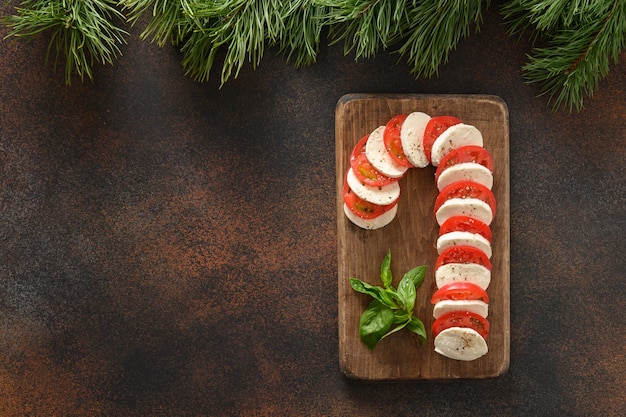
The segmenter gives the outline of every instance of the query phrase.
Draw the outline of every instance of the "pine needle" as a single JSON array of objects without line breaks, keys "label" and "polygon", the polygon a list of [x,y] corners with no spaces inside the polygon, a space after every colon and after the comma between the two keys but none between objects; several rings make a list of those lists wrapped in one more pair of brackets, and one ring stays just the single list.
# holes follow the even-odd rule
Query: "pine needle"
[{"label": "pine needle", "polygon": [[504,18],[511,23],[511,34],[529,30],[533,32],[533,42],[540,38],[545,45],[533,48],[523,69],[526,83],[540,85],[540,95],[545,95],[554,110],[567,109],[570,113],[583,110],[585,98],[591,97],[598,87],[601,80],[608,74],[611,63],[617,64],[619,55],[626,45],[626,0],[604,0],[586,1],[582,0],[532,1],[516,1],[508,2],[502,9]]},{"label": "pine needle", "polygon": [[[55,52],[55,67],[60,59],[65,58],[65,75],[68,85],[74,72],[82,79],[92,79],[94,63],[111,64],[118,55],[127,33],[117,26],[125,20],[135,26],[145,14],[148,18],[140,38],[151,40],[161,47],[169,43],[179,48],[183,55],[182,63],[187,75],[200,82],[210,79],[217,56],[222,57],[220,80],[222,85],[229,79],[237,76],[247,62],[256,68],[268,48],[276,48],[286,61],[299,68],[316,62],[323,34],[327,35],[330,45],[342,42],[345,54],[353,53],[355,60],[371,58],[381,51],[396,53],[408,63],[412,74],[417,78],[435,76],[461,40],[480,28],[483,10],[489,8],[490,0],[24,0],[13,15],[4,17],[1,22],[12,28],[8,36],[32,37],[48,31],[50,41],[46,61]],[[509,0],[501,5],[500,11],[511,35],[529,34],[533,47],[523,68],[525,82],[539,85],[540,92],[555,109],[583,110],[584,99],[592,95],[626,45],[626,0]]]},{"label": "pine needle", "polygon": [[344,40],[344,54],[355,53],[355,59],[373,57],[381,49],[386,49],[401,38],[404,31],[411,25],[408,18],[409,2],[405,0],[315,0],[314,4],[328,8],[324,17],[326,25],[330,27],[329,36],[332,44]]},{"label": "pine needle", "polygon": [[[475,0],[443,0],[436,2],[423,1],[413,7],[408,14],[411,25],[407,39],[399,49],[400,55],[406,57],[412,68],[411,72],[417,77],[430,77],[437,74],[440,65],[447,62],[449,53],[456,48],[460,39],[470,36],[472,26],[477,32],[482,21],[482,12],[483,2]],[[489,1],[485,1],[486,7],[489,5]]]},{"label": "pine needle", "polygon": [[244,63],[250,61],[255,69],[260,63],[267,43],[276,43],[284,29],[285,9],[282,1],[217,0],[212,2],[205,2],[197,1],[193,3],[190,14],[194,19],[195,26],[191,35],[180,50],[184,53],[183,64],[190,76],[197,80],[202,81],[208,80],[215,56],[219,48],[223,46],[226,48],[226,56],[223,64],[221,76],[222,85],[232,76],[237,77]]},{"label": "pine needle", "polygon": [[314,6],[314,0],[303,0],[301,1],[293,1],[285,16],[284,27],[282,32],[279,37],[278,44],[287,62],[291,62],[297,67],[301,67],[310,65],[316,62],[316,58],[319,51],[323,26],[324,28],[324,17],[327,12],[327,8],[323,6]]},{"label": "pine needle", "polygon": [[118,2],[111,0],[64,0],[60,1],[28,0],[22,2],[20,7],[16,8],[16,14],[3,17],[2,23],[11,28],[8,36],[31,38],[44,32],[51,32],[51,36],[45,62],[48,62],[51,50],[55,50],[55,69],[60,58],[65,58],[65,76],[66,84],[70,85],[72,76],[75,71],[82,81],[86,78],[93,80],[92,66],[97,62],[104,64],[113,64],[114,59],[121,54],[119,45],[124,44],[126,32],[114,24],[113,19],[122,19],[123,15],[114,7]]},{"label": "pine needle", "polygon": [[193,7],[190,1],[186,0],[170,1],[172,0],[124,0],[119,3],[123,6],[123,10],[127,14],[128,20],[133,25],[137,23],[142,15],[150,13],[151,17],[146,25],[141,35],[141,39],[150,39],[161,47],[169,43],[177,45],[187,37],[192,29],[193,16],[192,13]]}]

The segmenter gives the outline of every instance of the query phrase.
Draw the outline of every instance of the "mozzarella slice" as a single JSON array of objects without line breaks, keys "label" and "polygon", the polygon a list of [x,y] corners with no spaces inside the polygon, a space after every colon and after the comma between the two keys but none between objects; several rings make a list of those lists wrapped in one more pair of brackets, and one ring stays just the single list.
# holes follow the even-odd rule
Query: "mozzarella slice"
[{"label": "mozzarella slice", "polygon": [[385,126],[379,126],[370,134],[365,146],[365,153],[368,160],[378,171],[387,176],[393,178],[399,178],[404,175],[408,168],[400,165],[390,156],[384,144],[384,138],[383,138]]},{"label": "mozzarella slice", "polygon": [[440,161],[443,156],[453,149],[463,146],[474,145],[483,147],[483,138],[481,132],[475,127],[471,125],[461,123],[449,127],[437,138],[433,144],[431,151],[431,162],[433,166],[438,166]]},{"label": "mozzarella slice", "polygon": [[480,250],[486,254],[489,259],[492,255],[492,250],[490,242],[486,238],[479,234],[465,231],[454,231],[441,235],[437,240],[437,250],[440,255],[445,249],[453,246],[466,245],[474,247]]},{"label": "mozzarella slice", "polygon": [[455,360],[470,361],[477,359],[488,353],[488,346],[484,338],[476,331],[470,328],[452,327],[441,331],[434,340],[434,351],[444,356]]},{"label": "mozzarella slice", "polygon": [[443,190],[446,186],[458,181],[469,180],[479,183],[491,190],[493,186],[493,174],[484,166],[475,162],[466,162],[451,166],[442,171],[437,180],[437,187],[439,191]]},{"label": "mozzarella slice", "polygon": [[435,272],[435,281],[438,289],[447,284],[460,281],[473,283],[485,290],[488,288],[491,280],[491,271],[482,265],[473,263],[464,264],[460,263],[451,263],[440,266]]},{"label": "mozzarella slice", "polygon": [[433,312],[433,317],[436,319],[443,315],[453,311],[468,311],[479,315],[485,318],[488,316],[488,304],[480,300],[441,300],[434,305]]},{"label": "mozzarella slice", "polygon": [[392,203],[398,199],[400,195],[400,187],[397,181],[384,186],[377,187],[368,185],[361,182],[356,176],[351,167],[347,173],[346,179],[349,187],[357,196],[366,201],[379,205],[387,205]]},{"label": "mozzarella slice", "polygon": [[451,198],[444,203],[436,212],[436,218],[439,225],[442,225],[448,218],[455,216],[468,216],[479,220],[488,225],[490,225],[493,219],[493,214],[489,205],[480,199],[474,198]]},{"label": "mozzarella slice", "polygon": [[371,219],[364,219],[358,216],[352,212],[348,206],[344,203],[343,209],[346,216],[349,220],[357,226],[365,229],[372,230],[381,228],[385,226],[391,222],[395,218],[397,211],[398,206],[396,205],[381,215],[375,218]]},{"label": "mozzarella slice", "polygon": [[402,125],[400,134],[403,151],[409,162],[416,167],[421,168],[426,167],[429,162],[424,151],[423,144],[423,139],[425,128],[431,118],[429,115],[421,112],[412,112],[406,118]]}]

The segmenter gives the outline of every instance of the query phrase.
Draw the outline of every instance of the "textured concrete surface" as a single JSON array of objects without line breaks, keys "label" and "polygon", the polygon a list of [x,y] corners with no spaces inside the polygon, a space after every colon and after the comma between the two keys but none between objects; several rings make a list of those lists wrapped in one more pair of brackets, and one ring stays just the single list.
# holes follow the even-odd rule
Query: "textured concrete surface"
[{"label": "textured concrete surface", "polygon": [[[33,416],[396,416],[543,415],[626,415],[625,287],[626,66],[624,53],[581,114],[553,113],[520,76],[529,45],[509,37],[494,7],[486,16],[483,31],[463,41],[434,80],[414,80],[406,65],[390,54],[356,63],[337,46],[324,49],[312,68],[294,69],[269,50],[256,71],[249,66],[219,90],[217,77],[202,85],[185,78],[177,51],[132,39],[115,65],[95,69],[95,82],[65,86],[62,74],[43,64],[47,44],[43,38],[29,43],[5,38],[0,43],[0,416]],[[508,372],[497,380],[365,385],[344,379],[338,369],[334,146],[334,108],[341,95],[354,92],[495,94],[509,104],[511,140],[511,364]]]}]

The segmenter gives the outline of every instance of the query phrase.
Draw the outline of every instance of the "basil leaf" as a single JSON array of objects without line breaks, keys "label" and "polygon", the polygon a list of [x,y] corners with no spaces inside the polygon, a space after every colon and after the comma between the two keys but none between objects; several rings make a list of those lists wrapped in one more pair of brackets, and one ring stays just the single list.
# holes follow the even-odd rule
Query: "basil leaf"
[{"label": "basil leaf", "polygon": [[401,324],[409,321],[411,317],[409,314],[408,314],[403,310],[394,310],[394,324]]},{"label": "basil leaf", "polygon": [[408,323],[406,327],[408,330],[420,336],[420,340],[423,344],[426,340],[426,331],[424,325],[422,321],[416,317],[412,317],[410,321]]},{"label": "basil leaf", "polygon": [[348,278],[353,290],[371,296],[373,299],[360,317],[359,334],[363,343],[371,350],[384,338],[405,328],[419,336],[423,344],[426,339],[426,333],[423,322],[413,316],[416,299],[417,287],[422,284],[425,278],[426,266],[415,267],[405,274],[399,283],[397,288],[394,289],[391,268],[391,254],[389,250],[380,266],[380,277],[383,286],[376,286],[355,278]]},{"label": "basil leaf", "polygon": [[409,322],[410,321],[405,321],[392,329],[382,336],[381,340],[386,337],[392,334],[401,330],[407,326]]},{"label": "basil leaf", "polygon": [[359,330],[360,337],[364,344],[366,344],[370,350],[373,350],[377,344],[384,336],[392,325],[394,318],[393,311],[377,300],[373,300],[362,314],[360,319]]},{"label": "basil leaf", "polygon": [[392,300],[393,306],[390,306],[394,309],[399,309],[402,307],[397,304],[400,300],[400,296],[399,298],[397,291],[393,288],[393,286],[388,287],[390,288],[385,289],[385,290],[387,294],[390,298]]},{"label": "basil leaf", "polygon": [[405,274],[405,275],[398,285],[397,293],[400,301],[406,313],[410,314],[413,310],[415,304],[416,292],[416,288],[412,279],[409,274]]},{"label": "basil leaf", "polygon": [[392,273],[390,268],[391,260],[391,253],[389,250],[386,255],[381,264],[380,277],[384,287],[386,288],[390,288],[392,283]]},{"label": "basil leaf", "polygon": [[403,278],[410,279],[413,283],[414,287],[419,287],[425,279],[425,275],[427,267],[425,266],[419,266],[412,269],[405,274]]},{"label": "basil leaf", "polygon": [[383,288],[378,286],[374,286],[365,282],[355,278],[350,278],[350,285],[355,291],[369,295],[376,300],[377,300],[384,304],[390,308],[399,308],[395,302],[392,298],[388,291]]}]

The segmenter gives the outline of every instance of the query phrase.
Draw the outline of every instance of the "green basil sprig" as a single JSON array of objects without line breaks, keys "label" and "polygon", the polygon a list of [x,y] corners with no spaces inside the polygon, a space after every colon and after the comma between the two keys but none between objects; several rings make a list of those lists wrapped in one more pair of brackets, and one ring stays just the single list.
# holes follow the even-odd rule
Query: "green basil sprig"
[{"label": "green basil sprig", "polygon": [[362,341],[372,350],[384,338],[404,328],[418,335],[422,344],[426,339],[426,332],[423,322],[413,315],[417,289],[425,279],[426,266],[419,266],[412,269],[403,276],[396,289],[392,286],[391,254],[389,250],[381,264],[380,276],[383,286],[375,286],[355,278],[350,278],[350,285],[357,292],[370,295],[373,299],[360,317],[359,334]]}]

